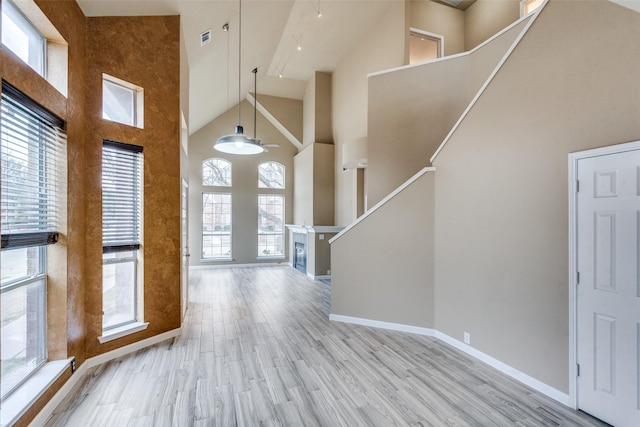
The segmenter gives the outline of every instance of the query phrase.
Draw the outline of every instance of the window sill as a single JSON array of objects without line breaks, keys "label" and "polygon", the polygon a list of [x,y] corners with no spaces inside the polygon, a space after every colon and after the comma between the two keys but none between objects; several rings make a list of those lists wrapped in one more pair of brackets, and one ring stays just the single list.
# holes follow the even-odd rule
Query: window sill
[{"label": "window sill", "polygon": [[257,260],[282,260],[286,258],[284,255],[279,255],[277,256],[261,256],[257,257]]},{"label": "window sill", "polygon": [[14,424],[48,389],[70,366],[71,362],[75,358],[63,359],[65,360],[51,361],[46,363],[29,377],[26,381],[2,400],[2,409],[0,417],[0,426],[9,426]]},{"label": "window sill", "polygon": [[98,341],[102,344],[137,332],[144,330],[148,327],[149,323],[147,322],[135,322],[116,328],[112,329],[108,331],[104,332],[102,336],[98,337]]}]

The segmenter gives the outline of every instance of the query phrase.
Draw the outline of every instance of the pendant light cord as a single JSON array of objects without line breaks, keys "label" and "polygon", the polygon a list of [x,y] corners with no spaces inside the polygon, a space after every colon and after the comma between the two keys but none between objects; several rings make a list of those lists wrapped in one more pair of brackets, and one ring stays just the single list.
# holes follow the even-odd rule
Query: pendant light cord
[{"label": "pendant light cord", "polygon": [[256,132],[257,124],[257,120],[256,122],[257,114],[257,72],[258,70],[259,69],[255,68],[251,71],[254,73],[254,139],[257,139],[256,135],[257,131]]},{"label": "pendant light cord", "polygon": [[238,70],[238,127],[241,123],[240,118],[241,120],[241,57],[242,23],[242,0],[239,0],[239,47]]}]

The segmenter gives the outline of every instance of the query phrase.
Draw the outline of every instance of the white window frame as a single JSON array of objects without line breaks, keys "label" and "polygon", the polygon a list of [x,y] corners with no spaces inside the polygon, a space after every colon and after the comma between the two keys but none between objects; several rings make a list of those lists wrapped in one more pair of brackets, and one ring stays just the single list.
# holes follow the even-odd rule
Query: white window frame
[{"label": "white window frame", "polygon": [[7,18],[26,34],[29,39],[27,57],[25,57],[19,52],[15,52],[5,42],[5,31],[6,25],[2,24],[2,33],[3,45],[5,46],[40,75],[46,78],[47,60],[46,50],[47,44],[47,39],[11,0],[3,0],[2,5],[2,19]]},{"label": "white window frame", "polygon": [[[63,191],[60,185],[60,174],[64,168],[63,152],[66,139],[64,122],[10,85],[2,82],[2,159],[19,165],[23,172],[22,179],[27,182],[7,179],[2,181],[2,224],[2,235],[3,259],[13,250],[32,249],[37,251],[37,264],[27,268],[24,274],[11,278],[5,277],[5,282],[0,284],[0,291],[7,299],[9,292],[37,285],[37,319],[35,330],[37,344],[36,359],[16,382],[2,392],[3,401],[38,372],[47,362],[47,257],[46,245],[57,243],[60,224],[56,213],[60,195]],[[7,268],[6,259],[1,267]]]},{"label": "white window frame", "polygon": [[[103,107],[102,108],[102,119],[142,129],[144,128],[144,89],[141,87],[134,84],[110,75],[103,73],[102,94]],[[131,121],[121,121],[114,118],[107,118],[105,111],[105,106],[109,101],[106,92],[105,86],[108,86],[111,85],[129,92],[131,95],[131,101],[132,107],[130,112],[131,116]]]},{"label": "white window frame", "polygon": [[[42,357],[35,361],[37,362],[24,377],[17,382],[8,390],[4,391],[0,397],[3,399],[16,390],[42,367],[48,361],[47,336],[47,312],[46,307],[47,291],[46,268],[46,246],[31,247],[38,251],[38,273],[21,277],[2,285],[0,288],[1,298],[6,298],[8,294],[12,291],[20,289],[25,289],[32,285],[40,284],[39,297],[42,305],[39,309],[38,341],[39,351],[42,352]],[[5,379],[1,382],[5,385]]]},{"label": "white window frame", "polygon": [[[143,171],[144,165],[143,161],[142,148],[109,140],[104,140],[104,146],[109,146],[111,150],[119,151],[124,155],[129,155],[128,161],[135,157],[132,164],[135,168],[134,174],[136,182],[132,183],[132,194],[134,194],[137,205],[134,203],[135,214],[137,223],[132,223],[133,231],[123,241],[118,242],[103,230],[103,272],[105,266],[128,263],[133,263],[133,279],[130,285],[133,298],[132,304],[134,311],[132,318],[127,319],[123,322],[111,325],[105,325],[103,316],[103,331],[98,340],[101,344],[145,329],[149,326],[144,320],[144,278],[142,268],[143,251],[142,247],[143,235],[143,222],[142,224],[144,201],[143,189],[144,185]],[[129,253],[131,255],[110,256],[110,254],[122,254]],[[103,215],[103,228],[106,220]],[[103,163],[103,174],[106,167]],[[103,209],[106,204],[103,200]],[[103,274],[103,286],[105,285]]]},{"label": "white window frame", "polygon": [[[273,258],[284,258],[286,251],[285,231],[286,209],[286,196],[282,193],[260,193],[257,202],[258,208],[258,225],[257,236],[258,240],[257,243],[258,259]],[[267,231],[261,231],[261,197],[276,197],[282,199],[282,224],[280,230],[271,232]],[[260,245],[260,236],[277,236],[281,236],[282,252],[280,253],[271,253],[268,249],[268,245]]]},{"label": "white window frame", "polygon": [[[284,190],[286,187],[286,167],[282,164],[278,162],[272,161],[268,161],[262,163],[258,165],[258,188],[263,189]],[[276,165],[282,169],[282,187],[274,186],[269,186],[261,179],[262,173],[261,175],[261,170],[264,165]]]},{"label": "white window frame", "polygon": [[[218,261],[229,261],[233,260],[233,194],[229,192],[204,191],[202,196],[201,241],[201,261],[205,262]],[[205,208],[205,195],[220,195],[229,197],[229,230],[215,230],[205,231],[205,222],[204,218],[207,214]],[[205,234],[212,237],[229,235],[229,249],[228,254],[217,256],[205,257]]]},{"label": "white window frame", "polygon": [[[215,157],[204,160],[202,163],[201,169],[202,177],[202,186],[225,187],[232,187],[233,180],[232,177],[233,171],[233,167],[232,162],[222,158]],[[205,168],[211,168],[213,171],[214,167],[209,166],[209,162],[216,162],[223,163],[228,165],[229,174],[228,179],[228,184],[211,184],[205,182]]]},{"label": "white window frame", "polygon": [[437,57],[440,58],[444,57],[444,49],[445,43],[444,36],[439,34],[434,33],[423,30],[417,28],[411,27],[409,33],[409,37],[413,36],[417,36],[434,41],[438,43],[438,52]]}]

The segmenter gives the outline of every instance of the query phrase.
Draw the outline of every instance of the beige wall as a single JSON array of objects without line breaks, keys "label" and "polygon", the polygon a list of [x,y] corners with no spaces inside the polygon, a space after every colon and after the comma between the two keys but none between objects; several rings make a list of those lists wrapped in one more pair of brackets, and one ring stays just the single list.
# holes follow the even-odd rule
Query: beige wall
[{"label": "beige wall", "polygon": [[573,2],[551,1],[434,162],[437,168],[435,272],[436,328],[450,336],[462,341],[464,331],[469,332],[474,347],[563,392],[568,392],[568,231],[567,154],[572,152],[640,139],[640,87],[635,76],[640,75],[640,15],[608,2]]},{"label": "beige wall", "polygon": [[434,291],[433,280],[434,276],[433,255],[434,229],[434,173],[427,172],[402,191],[332,243],[331,250],[332,283],[331,292],[331,314],[430,328],[434,327],[433,295]]},{"label": "beige wall", "polygon": [[[518,19],[519,8],[516,4],[516,14],[512,14],[514,0],[478,0],[478,3],[500,3],[493,5],[484,5],[472,6],[465,12],[428,0],[414,0],[403,3],[399,2],[393,4],[385,15],[350,53],[344,57],[333,74],[333,134],[336,151],[335,169],[336,179],[335,224],[345,226],[357,218],[358,194],[357,170],[342,171],[342,146],[360,137],[369,136],[369,141],[376,136],[370,133],[368,113],[370,106],[384,111],[384,106],[377,101],[370,102],[368,98],[374,91],[368,90],[367,74],[404,65],[409,26],[445,36],[445,56],[462,52],[471,47],[466,45],[466,32],[473,34],[473,40],[483,41]],[[386,183],[379,189],[377,183],[369,182],[369,165],[365,174],[367,190],[367,204],[369,208],[401,183],[396,181],[393,186]],[[487,72],[483,66],[472,66],[471,82],[460,81],[461,86],[452,85],[451,90],[453,94],[468,90],[473,93],[478,81],[483,82]],[[400,166],[405,170],[404,179],[428,163],[423,159],[431,154],[408,158],[408,163]],[[452,111],[440,111],[433,117],[436,122],[434,126],[442,131],[445,122],[450,123],[451,119],[437,120],[441,115],[448,116]],[[438,137],[430,134],[426,144],[434,149],[445,135]],[[414,95],[425,88],[408,79],[404,82],[411,86],[410,94]],[[394,114],[397,120],[388,129],[400,130],[396,123],[405,123],[404,114]],[[460,111],[460,106],[447,104],[446,109]],[[465,14],[471,14],[471,18],[467,19]],[[439,96],[447,96],[443,91]]]},{"label": "beige wall", "polygon": [[524,27],[521,23],[482,48],[471,54],[411,67],[370,77],[369,81],[368,162],[365,177],[369,207],[373,206],[423,167],[429,165],[430,158]]},{"label": "beige wall", "polygon": [[305,90],[303,101],[303,138],[302,142],[305,147],[311,144],[315,141],[315,120],[316,110],[315,106],[316,102],[315,100],[316,96],[316,75],[314,74],[307,83]]},{"label": "beige wall", "polygon": [[325,144],[315,143],[314,148],[313,189],[313,225],[334,225],[334,201],[335,197],[334,172],[334,158],[335,146],[332,144]]},{"label": "beige wall", "polygon": [[355,170],[342,172],[342,145],[367,135],[368,83],[367,74],[373,72],[399,66],[405,64],[405,42],[407,26],[405,19],[405,2],[392,2],[387,12],[371,29],[368,33],[363,35],[361,42],[341,60],[333,74],[332,99],[333,140],[336,145],[335,160],[335,224],[341,226],[347,225],[357,218],[357,182]]},{"label": "beige wall", "polygon": [[294,210],[293,223],[297,225],[333,225],[334,215],[334,169],[334,144],[313,143],[296,155],[294,159],[295,176],[294,201]]},{"label": "beige wall", "polygon": [[[258,112],[257,117],[258,138],[265,144],[279,144],[278,148],[269,148],[269,152],[253,156],[228,155],[217,151],[212,147],[218,137],[234,132],[237,119],[237,107],[234,107],[190,136],[189,141],[189,229],[190,265],[219,264],[220,262],[202,260],[202,192],[232,193],[232,263],[240,263],[273,262],[273,260],[258,260],[257,241],[257,231],[258,217],[257,200],[258,194],[279,193],[283,192],[266,189],[258,189],[258,165],[267,161],[275,161],[285,166],[285,196],[286,210],[285,223],[290,223],[293,218],[293,198],[294,166],[293,157],[298,150]],[[232,162],[232,188],[202,186],[202,161],[213,157],[222,158]],[[253,136],[253,105],[243,100],[241,108],[241,122],[244,126],[244,133],[249,136]],[[284,259],[288,258],[288,251],[286,247]],[[279,98],[271,98],[274,102]]]},{"label": "beige wall", "polygon": [[336,235],[336,233],[314,233],[315,239],[315,249],[314,270],[311,272],[316,276],[323,276],[331,274],[331,247],[328,241]]},{"label": "beige wall", "polygon": [[437,34],[444,37],[445,56],[456,54],[465,51],[465,12],[430,0],[411,0],[410,5],[410,26],[417,29]]},{"label": "beige wall", "polygon": [[[572,152],[640,139],[640,89],[633,77],[640,74],[640,15],[608,2],[569,2],[550,2],[435,160],[435,187],[411,196],[405,205],[394,199],[332,244],[332,314],[433,328],[462,342],[464,331],[471,334],[471,346],[566,394],[568,390],[568,230],[567,155]],[[428,219],[435,208],[434,227],[429,233],[407,247],[414,249],[435,242],[433,251],[420,248],[422,263],[433,255],[433,277],[416,284],[405,276],[415,270],[415,265],[407,265],[392,242],[409,240],[402,228],[387,230],[409,215]],[[391,132],[415,125],[420,113],[411,118],[391,117],[387,124]],[[384,114],[370,117],[369,140],[384,129],[371,130]],[[410,303],[423,300],[421,317]],[[436,195],[423,206],[425,194]],[[395,198],[411,193],[413,185]],[[470,81],[483,81],[472,73]],[[381,104],[372,102],[372,111]],[[371,100],[376,92],[372,83]]]},{"label": "beige wall", "polygon": [[520,18],[520,0],[477,0],[464,12],[464,50],[467,51],[472,49],[501,30]]},{"label": "beige wall", "polygon": [[300,225],[313,225],[313,184],[314,162],[314,150],[313,145],[309,145],[294,157],[294,181],[295,185],[294,190],[294,209],[293,224]]},{"label": "beige wall", "polygon": [[315,72],[315,138],[313,142],[327,144],[333,144],[331,108],[332,100],[332,77],[330,73],[320,72]]},{"label": "beige wall", "polygon": [[304,136],[302,141],[304,146],[314,143],[333,143],[332,124],[332,77],[330,73],[322,72],[315,72],[307,83],[303,100],[303,121],[304,119],[303,130]]},{"label": "beige wall", "polygon": [[299,141],[302,142],[303,132],[303,102],[299,100],[258,94],[258,103],[262,105],[281,124]]}]

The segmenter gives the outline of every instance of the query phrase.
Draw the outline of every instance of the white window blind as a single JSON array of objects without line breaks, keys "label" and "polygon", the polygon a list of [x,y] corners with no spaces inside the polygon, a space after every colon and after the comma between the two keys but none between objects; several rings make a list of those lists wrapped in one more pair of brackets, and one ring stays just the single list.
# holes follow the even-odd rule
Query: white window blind
[{"label": "white window blind", "polygon": [[139,249],[141,241],[142,167],[143,158],[142,147],[108,140],[103,140],[102,171],[103,221],[103,252],[107,253]]},{"label": "white window blind", "polygon": [[57,221],[59,178],[64,169],[63,152],[66,146],[66,135],[64,129],[64,122],[5,82],[2,82],[1,113],[2,128],[1,135],[1,207],[2,249],[10,249],[56,243],[58,238],[58,225]]}]

